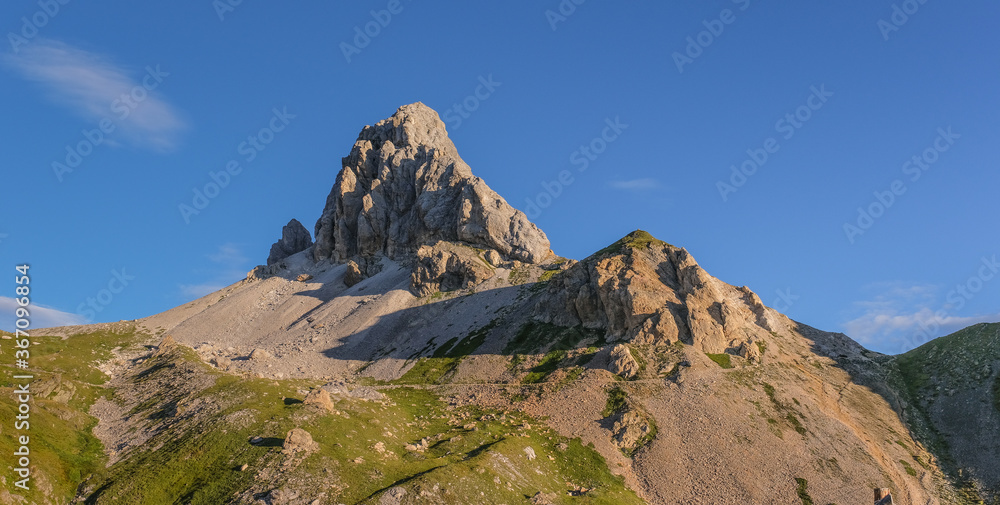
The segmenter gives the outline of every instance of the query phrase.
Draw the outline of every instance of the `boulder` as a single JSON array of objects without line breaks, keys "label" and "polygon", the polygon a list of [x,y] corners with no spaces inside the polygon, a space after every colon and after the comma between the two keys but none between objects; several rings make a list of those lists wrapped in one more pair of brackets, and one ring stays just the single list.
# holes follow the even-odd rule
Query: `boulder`
[{"label": "boulder", "polygon": [[406,489],[400,486],[396,486],[389,489],[384,493],[382,495],[379,500],[379,505],[402,505],[404,497],[407,495]]},{"label": "boulder", "polygon": [[609,357],[609,361],[608,370],[626,379],[632,379],[636,377],[640,371],[640,366],[631,353],[629,347],[623,344],[618,344],[612,350]]},{"label": "boulder", "polygon": [[253,282],[266,279],[274,276],[279,266],[278,264],[274,265],[259,265],[255,267],[247,273],[246,280],[248,282]]},{"label": "boulder", "polygon": [[229,358],[222,356],[216,356],[211,359],[211,363],[213,364],[220,370],[226,371],[232,366],[232,362]]},{"label": "boulder", "polygon": [[751,363],[759,363],[761,359],[761,352],[759,346],[754,342],[749,342],[745,341],[740,344],[739,351],[739,355]]},{"label": "boulder", "polygon": [[646,436],[650,434],[652,427],[649,421],[646,417],[634,410],[629,409],[623,412],[619,415],[612,428],[612,441],[621,449],[631,453],[643,443]]},{"label": "boulder", "polygon": [[359,266],[355,261],[352,260],[347,262],[347,268],[344,279],[344,283],[347,287],[351,287],[362,281],[364,278]]},{"label": "boulder", "polygon": [[300,452],[314,452],[318,450],[319,446],[312,438],[308,432],[300,428],[294,428],[288,432],[283,444],[283,453],[288,454],[294,454]]},{"label": "boulder", "polygon": [[303,403],[308,406],[313,406],[331,412],[336,412],[335,406],[328,391],[321,389],[316,389],[309,392],[304,399]]},{"label": "boulder", "polygon": [[262,361],[269,360],[273,358],[272,354],[265,349],[257,348],[252,351],[249,356],[249,360],[254,361]]}]

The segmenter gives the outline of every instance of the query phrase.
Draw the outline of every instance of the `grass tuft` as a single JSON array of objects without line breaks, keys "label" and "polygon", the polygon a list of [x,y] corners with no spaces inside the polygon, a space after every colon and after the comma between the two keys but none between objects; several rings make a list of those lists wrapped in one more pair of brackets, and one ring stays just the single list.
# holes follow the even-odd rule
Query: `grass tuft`
[{"label": "grass tuft", "polygon": [[730,369],[735,368],[731,360],[731,355],[724,353],[719,354],[705,353],[711,360],[715,362],[724,369]]},{"label": "grass tuft", "polygon": [[602,416],[606,418],[611,416],[623,410],[627,405],[627,393],[619,387],[614,387],[608,391],[608,396],[605,408],[602,412]]},{"label": "grass tuft", "polygon": [[808,492],[808,481],[803,478],[795,478],[797,486],[797,494],[803,505],[813,505],[814,502]]},{"label": "grass tuft", "polygon": [[660,246],[669,245],[665,242],[657,239],[647,232],[643,230],[637,230],[630,233],[621,239],[595,253],[592,257],[599,257],[609,255],[615,255],[624,253],[627,249],[638,250],[643,250],[647,249],[651,246]]}]

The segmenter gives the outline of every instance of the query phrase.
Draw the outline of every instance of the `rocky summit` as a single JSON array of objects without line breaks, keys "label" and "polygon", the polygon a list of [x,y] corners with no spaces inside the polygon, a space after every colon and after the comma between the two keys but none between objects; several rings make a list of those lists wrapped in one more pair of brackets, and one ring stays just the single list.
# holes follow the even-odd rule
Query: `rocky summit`
[{"label": "rocky summit", "polygon": [[[889,488],[896,503],[943,504],[998,503],[996,435],[1000,430],[1000,328],[983,324],[898,357],[869,352],[846,335],[817,330],[767,307],[750,288],[727,284],[704,270],[690,252],[637,229],[579,261],[554,255],[545,234],[474,175],[459,156],[436,112],[419,103],[401,107],[391,117],[364,128],[342,164],[315,227],[315,243],[296,219],[284,227],[266,262],[240,281],[202,298],[138,321],[37,330],[37,416],[38,458],[37,478],[46,485],[23,496],[2,489],[0,503],[154,504],[165,503],[302,505],[527,503],[662,504],[872,503],[872,488]],[[0,410],[16,411],[13,394],[0,395]]]},{"label": "rocky summit", "polygon": [[412,258],[422,246],[430,246],[439,241],[458,241],[474,247],[495,251],[503,258],[536,264],[550,255],[549,243],[544,233],[473,174],[470,168],[460,157],[437,113],[420,102],[398,108],[394,116],[363,129],[343,165],[315,228],[316,244],[313,254],[316,260],[331,258],[335,261],[380,255],[396,260]]}]

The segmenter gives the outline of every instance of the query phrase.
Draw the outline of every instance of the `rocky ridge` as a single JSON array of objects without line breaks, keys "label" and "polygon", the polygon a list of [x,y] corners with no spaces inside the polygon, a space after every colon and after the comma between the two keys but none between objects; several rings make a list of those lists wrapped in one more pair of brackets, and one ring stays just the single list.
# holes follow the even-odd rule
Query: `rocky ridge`
[{"label": "rocky ridge", "polygon": [[718,280],[702,269],[687,251],[656,239],[639,229],[605,249],[578,263],[552,279],[536,308],[537,320],[562,326],[577,326],[605,329],[610,339],[632,341],[638,344],[672,344],[679,341],[692,345],[707,353],[733,353],[753,361],[759,358],[758,342],[763,342],[767,335],[779,327],[758,296],[746,287],[737,288]]}]

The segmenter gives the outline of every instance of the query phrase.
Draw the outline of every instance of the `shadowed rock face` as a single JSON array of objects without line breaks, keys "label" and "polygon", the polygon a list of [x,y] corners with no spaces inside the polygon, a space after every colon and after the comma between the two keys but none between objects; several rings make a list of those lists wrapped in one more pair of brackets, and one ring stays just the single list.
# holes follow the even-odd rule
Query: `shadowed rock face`
[{"label": "shadowed rock face", "polygon": [[272,265],[292,255],[305,250],[313,245],[312,239],[307,229],[296,219],[292,219],[282,230],[282,238],[272,245],[270,251],[267,261],[267,265]]},{"label": "shadowed rock face", "polygon": [[480,248],[496,251],[505,258],[530,263],[540,262],[550,254],[549,243],[544,233],[472,173],[470,168],[459,156],[436,112],[421,103],[413,103],[399,108],[392,117],[363,129],[350,154],[342,160],[343,165],[315,228],[316,244],[313,254],[316,261],[328,259],[340,262],[356,256],[383,255],[395,260],[411,260],[421,246],[439,241],[460,242]]}]

